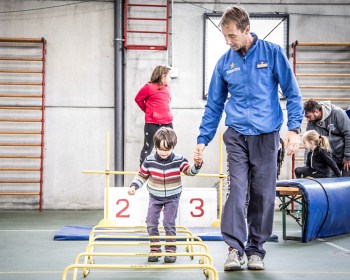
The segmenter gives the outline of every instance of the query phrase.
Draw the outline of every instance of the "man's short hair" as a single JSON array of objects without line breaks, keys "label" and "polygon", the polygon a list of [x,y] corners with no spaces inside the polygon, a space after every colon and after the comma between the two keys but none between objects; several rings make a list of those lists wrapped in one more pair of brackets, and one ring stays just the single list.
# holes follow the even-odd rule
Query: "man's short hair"
[{"label": "man's short hair", "polygon": [[237,5],[236,5],[226,9],[226,10],[222,16],[220,22],[219,21],[219,26],[227,25],[231,22],[236,22],[237,28],[243,32],[248,25],[250,25],[249,13],[242,7]]},{"label": "man's short hair", "polygon": [[315,100],[314,99],[310,99],[304,103],[304,111],[307,112],[314,112],[321,109],[321,105]]}]

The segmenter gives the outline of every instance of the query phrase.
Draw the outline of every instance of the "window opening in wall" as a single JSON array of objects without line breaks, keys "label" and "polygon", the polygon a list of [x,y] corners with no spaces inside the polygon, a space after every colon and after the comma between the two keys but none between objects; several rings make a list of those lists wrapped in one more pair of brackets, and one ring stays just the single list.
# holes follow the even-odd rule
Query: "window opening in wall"
[{"label": "window opening in wall", "polygon": [[[226,44],[223,36],[218,26],[222,14],[214,13],[206,13],[204,16],[204,56],[203,75],[204,79],[203,84],[203,99],[207,98],[209,84],[213,70],[217,61],[229,48]],[[257,14],[250,14],[250,18],[251,26],[250,30],[256,34],[257,34],[258,38],[273,42],[281,46],[285,51],[287,56],[289,56],[288,47],[289,43],[288,38],[289,38],[288,33],[289,16],[285,14],[263,14],[265,15]]]}]

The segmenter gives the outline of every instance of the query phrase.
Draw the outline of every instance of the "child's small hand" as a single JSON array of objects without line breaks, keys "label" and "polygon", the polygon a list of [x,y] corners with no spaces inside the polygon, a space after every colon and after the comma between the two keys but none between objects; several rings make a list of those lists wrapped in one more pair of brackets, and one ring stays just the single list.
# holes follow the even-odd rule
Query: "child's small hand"
[{"label": "child's small hand", "polygon": [[198,170],[202,167],[203,163],[203,162],[202,158],[199,162],[199,165],[196,161],[195,166],[196,170]]},{"label": "child's small hand", "polygon": [[131,186],[129,190],[128,191],[129,196],[130,195],[134,195],[136,192],[135,186]]}]

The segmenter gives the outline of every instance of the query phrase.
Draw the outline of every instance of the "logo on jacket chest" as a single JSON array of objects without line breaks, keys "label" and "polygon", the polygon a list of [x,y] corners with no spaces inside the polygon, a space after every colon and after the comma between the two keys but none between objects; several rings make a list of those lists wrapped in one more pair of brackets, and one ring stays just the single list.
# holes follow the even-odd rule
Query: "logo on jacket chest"
[{"label": "logo on jacket chest", "polygon": [[230,64],[230,69],[226,71],[226,74],[229,74],[233,72],[240,71],[240,67],[235,67],[235,64],[233,63]]}]

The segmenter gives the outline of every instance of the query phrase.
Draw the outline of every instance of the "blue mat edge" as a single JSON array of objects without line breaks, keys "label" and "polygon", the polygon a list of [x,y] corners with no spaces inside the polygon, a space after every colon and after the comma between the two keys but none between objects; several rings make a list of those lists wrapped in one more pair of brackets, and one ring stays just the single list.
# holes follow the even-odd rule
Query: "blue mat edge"
[{"label": "blue mat edge", "polygon": [[[54,241],[76,241],[89,240],[89,236],[93,227],[81,226],[65,226],[57,232],[54,236]],[[188,228],[192,233],[199,237],[204,241],[222,241],[224,240],[222,236],[219,228]],[[272,234],[268,241],[273,242],[278,242],[278,237]],[[128,240],[124,238],[122,238],[117,240]]]}]

